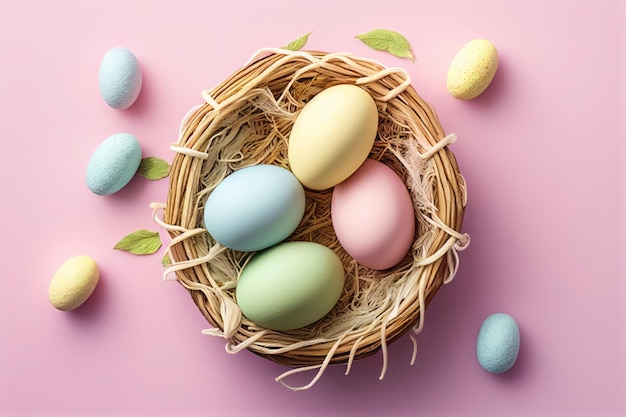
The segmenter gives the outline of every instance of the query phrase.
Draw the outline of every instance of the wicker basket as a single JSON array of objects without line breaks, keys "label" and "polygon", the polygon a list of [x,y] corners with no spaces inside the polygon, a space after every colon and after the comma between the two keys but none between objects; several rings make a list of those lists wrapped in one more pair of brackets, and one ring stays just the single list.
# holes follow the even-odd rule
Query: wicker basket
[{"label": "wicker basket", "polygon": [[[468,245],[469,237],[461,232],[466,197],[465,184],[453,155],[446,146],[455,139],[455,135],[445,135],[432,108],[421,99],[411,85],[407,72],[399,68],[387,68],[377,62],[347,54],[266,49],[255,54],[249,62],[213,90],[201,93],[206,102],[192,109],[182,121],[179,142],[171,147],[176,153],[171,167],[169,192],[166,205],[154,205],[154,219],[167,230],[172,239],[168,247],[172,262],[163,275],[175,279],[189,291],[194,302],[211,325],[204,333],[225,338],[227,352],[234,353],[245,349],[292,368],[275,379],[288,386],[283,379],[292,373],[317,370],[310,383],[293,389],[306,389],[315,383],[329,364],[347,364],[347,374],[353,361],[383,350],[382,379],[387,365],[387,345],[411,330],[416,334],[423,328],[425,308],[442,284],[454,278],[458,265],[457,251]],[[416,215],[416,238],[410,252],[401,263],[389,270],[373,271],[358,265],[342,248],[335,237],[330,219],[330,202],[332,191],[306,191],[306,209],[304,219],[289,240],[314,241],[328,246],[338,254],[345,266],[346,282],[343,294],[334,309],[323,319],[305,328],[287,332],[272,331],[258,326],[243,317],[235,299],[235,289],[239,272],[253,254],[233,251],[216,243],[203,227],[203,206],[207,197],[223,178],[235,170],[251,165],[264,163],[287,167],[287,145],[291,127],[300,110],[308,100],[328,86],[347,83],[359,85],[374,97],[379,113],[379,128],[374,147],[369,156],[388,165],[404,180],[413,199]],[[417,344],[411,334],[414,347],[413,362]],[[158,215],[159,209],[164,210],[162,221]]]}]

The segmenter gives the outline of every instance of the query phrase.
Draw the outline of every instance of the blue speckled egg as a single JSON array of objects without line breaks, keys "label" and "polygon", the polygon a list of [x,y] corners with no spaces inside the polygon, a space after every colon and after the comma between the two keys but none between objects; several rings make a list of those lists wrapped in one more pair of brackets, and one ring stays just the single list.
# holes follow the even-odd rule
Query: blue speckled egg
[{"label": "blue speckled egg", "polygon": [[125,109],[131,106],[136,100],[140,93],[142,85],[142,73],[138,62],[134,54],[126,48],[122,47],[117,47],[108,51],[102,59],[99,72],[99,86],[101,95],[105,102],[111,107],[115,109]]},{"label": "blue speckled egg", "polygon": [[518,326],[514,318],[505,313],[495,313],[486,318],[481,327],[478,335],[477,344],[477,355],[479,363],[486,371],[497,374],[506,372],[513,366],[518,356],[520,345],[520,335]]},{"label": "blue speckled egg", "polygon": [[269,247],[287,238],[297,227],[303,217],[305,206],[305,195],[303,187],[294,175],[288,170],[278,166],[261,164],[247,167],[236,171],[225,178],[211,193],[207,199],[204,210],[204,221],[206,229],[216,241],[229,248],[240,251],[258,251]]},{"label": "blue speckled egg", "polygon": [[110,195],[122,189],[133,177],[136,173],[141,162],[142,156],[140,144],[134,136],[126,133],[119,133],[109,137],[100,144],[92,155],[88,164],[86,174],[86,183],[89,189],[94,193],[100,195]]}]

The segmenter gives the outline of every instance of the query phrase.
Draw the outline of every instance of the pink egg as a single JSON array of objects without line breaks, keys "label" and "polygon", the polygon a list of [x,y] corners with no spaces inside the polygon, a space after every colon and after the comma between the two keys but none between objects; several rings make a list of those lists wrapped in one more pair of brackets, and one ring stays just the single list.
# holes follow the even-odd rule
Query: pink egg
[{"label": "pink egg", "polygon": [[378,270],[391,268],[401,261],[408,252],[415,238],[415,215],[412,200],[405,185],[395,172],[383,163],[368,158],[354,174],[334,188],[331,206],[331,219],[337,238],[346,251],[361,265]]}]

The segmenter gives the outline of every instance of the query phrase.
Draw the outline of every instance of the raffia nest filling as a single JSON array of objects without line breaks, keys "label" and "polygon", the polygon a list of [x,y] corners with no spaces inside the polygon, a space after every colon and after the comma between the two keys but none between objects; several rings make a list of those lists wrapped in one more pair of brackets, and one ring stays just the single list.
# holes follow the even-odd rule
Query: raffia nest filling
[{"label": "raffia nest filling", "polygon": [[[410,330],[417,334],[423,328],[425,308],[442,284],[454,278],[458,265],[457,251],[468,245],[469,237],[461,232],[466,197],[465,182],[447,145],[455,140],[455,135],[445,135],[433,110],[415,91],[405,70],[385,67],[377,62],[343,53],[295,52],[274,48],[257,52],[250,61],[213,90],[201,93],[206,102],[192,109],[182,121],[179,141],[171,147],[176,153],[171,167],[169,190],[166,205],[154,205],[154,219],[167,230],[172,239],[168,247],[172,263],[163,276],[175,279],[189,291],[195,304],[213,327],[202,333],[226,338],[226,351],[233,353],[246,349],[271,360],[294,368],[277,377],[278,381],[295,372],[318,370],[308,386],[290,388],[303,389],[312,386],[329,364],[347,364],[347,374],[353,361],[383,350],[382,379],[387,365],[387,345]],[[303,220],[288,240],[317,242],[331,248],[343,262],[346,278],[342,296],[332,311],[323,319],[307,327],[287,332],[269,330],[256,325],[243,317],[235,299],[235,290],[239,274],[253,254],[230,250],[215,242],[203,226],[203,208],[209,194],[231,172],[251,165],[271,163],[288,169],[287,148],[291,127],[305,103],[324,89],[337,84],[356,84],[372,95],[378,108],[379,124],[377,138],[369,157],[381,161],[394,170],[406,184],[414,203],[416,219],[416,237],[409,254],[394,269],[375,271],[361,266],[341,247],[334,234],[330,214],[331,189],[323,191],[306,190],[306,208]],[[155,213],[164,209],[162,221]],[[414,347],[413,363],[416,351],[415,339],[411,336]]]}]

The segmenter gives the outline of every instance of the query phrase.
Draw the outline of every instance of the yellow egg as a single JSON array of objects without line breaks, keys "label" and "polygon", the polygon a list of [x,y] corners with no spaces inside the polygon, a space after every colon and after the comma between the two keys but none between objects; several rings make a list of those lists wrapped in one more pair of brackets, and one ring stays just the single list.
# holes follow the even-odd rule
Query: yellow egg
[{"label": "yellow egg", "polygon": [[64,311],[74,310],[85,302],[92,294],[99,280],[99,270],[95,261],[89,256],[81,255],[70,258],[59,267],[55,273],[49,285],[49,299],[53,306],[58,309]]},{"label": "yellow egg", "polygon": [[496,48],[490,41],[483,39],[475,39],[463,46],[457,53],[452,61],[448,72],[447,81],[447,89],[452,96],[459,99],[466,100],[472,99],[484,92],[494,78],[498,65],[498,54]]},{"label": "yellow egg", "polygon": [[288,157],[290,168],[293,173],[304,186],[314,190],[325,190],[343,181],[358,169],[368,156],[374,143],[378,127],[378,114],[376,105],[370,94],[358,86],[345,84],[330,87],[322,91],[303,107],[294,124],[289,138]]}]

